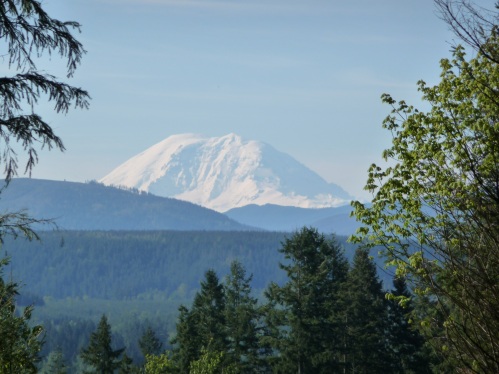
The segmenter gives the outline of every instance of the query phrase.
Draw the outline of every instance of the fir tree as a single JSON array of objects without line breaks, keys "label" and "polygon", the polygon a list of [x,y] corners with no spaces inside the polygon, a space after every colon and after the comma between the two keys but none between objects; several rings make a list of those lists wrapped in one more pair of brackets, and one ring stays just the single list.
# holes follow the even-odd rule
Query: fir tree
[{"label": "fir tree", "polygon": [[103,374],[113,374],[115,370],[120,367],[120,362],[119,358],[123,352],[125,348],[114,350],[112,348],[112,344],[111,327],[107,321],[107,317],[103,315],[95,332],[91,334],[90,341],[88,347],[82,350],[81,357],[84,363],[94,368],[93,372]]},{"label": "fir tree", "polygon": [[391,359],[394,369],[394,373],[401,374],[405,373],[409,374],[430,373],[431,371],[429,365],[430,359],[424,349],[424,339],[416,328],[409,323],[409,320],[414,311],[412,304],[412,296],[407,287],[404,277],[396,277],[393,282],[394,288],[391,293],[388,302],[388,331],[389,343],[392,357]]},{"label": "fir tree", "polygon": [[41,374],[65,374],[69,371],[66,364],[61,350],[57,349],[57,350],[53,351],[49,354],[45,363],[41,371]]},{"label": "fir tree", "polygon": [[139,347],[144,358],[148,355],[156,355],[160,354],[163,346],[162,342],[158,339],[156,335],[149,325],[146,330],[141,337],[139,341]]},{"label": "fir tree", "polygon": [[30,173],[38,161],[38,148],[58,149],[64,151],[63,142],[55,133],[53,128],[34,110],[43,98],[54,104],[55,112],[67,113],[71,107],[87,108],[89,104],[88,92],[60,81],[37,66],[41,57],[59,55],[67,65],[67,76],[71,77],[80,63],[85,50],[80,42],[74,38],[72,32],[81,30],[78,22],[68,21],[64,22],[53,18],[44,10],[40,1],[32,0],[10,0],[0,2],[0,37],[3,46],[2,61],[7,64],[3,71],[16,71],[14,75],[0,77],[0,119],[1,129],[0,133],[1,147],[0,160],[7,182],[17,174],[19,149],[26,153],[25,172]]},{"label": "fir tree", "polygon": [[0,373],[37,373],[36,364],[39,360],[39,355],[42,345],[42,341],[40,337],[43,330],[41,326],[30,327],[30,323],[32,308],[27,306],[23,311],[16,310],[15,302],[15,298],[18,293],[18,284],[11,282],[4,282],[2,275],[2,268],[8,264],[9,260],[5,258],[0,260]]},{"label": "fir tree", "polygon": [[200,348],[204,347],[208,349],[220,352],[224,352],[227,347],[227,341],[225,325],[225,317],[224,313],[225,307],[225,297],[223,285],[219,282],[219,278],[214,270],[208,270],[205,274],[205,280],[201,282],[201,290],[195,296],[193,303],[192,312],[198,324],[199,337]]},{"label": "fir tree", "polygon": [[199,358],[201,348],[198,329],[198,321],[195,320],[195,316],[190,312],[188,308],[183,305],[179,306],[179,314],[176,326],[176,336],[172,339],[171,343],[175,345],[173,352],[173,360],[179,368],[181,373],[189,373],[190,363]]},{"label": "fir tree", "polygon": [[203,349],[216,352],[225,352],[227,348],[227,340],[225,324],[225,298],[223,286],[219,281],[219,279],[214,270],[208,270],[205,274],[205,280],[201,282],[201,289],[195,296],[191,310],[182,305],[179,309],[179,314],[176,337],[171,342],[177,346],[174,350],[174,359],[177,363],[182,373],[188,373],[191,362],[199,359]]},{"label": "fir tree", "polygon": [[352,268],[348,277],[348,301],[346,325],[348,333],[346,342],[348,351],[347,362],[350,371],[357,373],[389,373],[390,363],[386,336],[388,327],[387,320],[387,311],[385,297],[382,288],[382,284],[377,275],[376,266],[370,257],[367,250],[357,249],[354,256]]},{"label": "fir tree", "polygon": [[303,228],[284,243],[280,251],[285,255],[286,263],[279,266],[287,273],[289,280],[282,287],[272,283],[266,292],[269,303],[267,310],[267,321],[271,335],[269,339],[271,346],[280,354],[274,368],[281,372],[316,373],[332,373],[341,369],[339,350],[341,343],[341,332],[336,321],[339,311],[331,307],[334,301],[340,297],[340,291],[346,279],[348,264],[344,257],[341,249],[335,241],[329,241],[315,229]]},{"label": "fir tree", "polygon": [[227,340],[228,346],[227,355],[234,364],[240,368],[241,372],[247,373],[256,372],[261,365],[260,358],[260,354],[259,337],[261,328],[260,323],[261,313],[257,305],[257,299],[251,296],[251,283],[252,276],[246,277],[246,271],[240,262],[235,261],[231,263],[230,273],[227,277],[225,283],[225,291],[226,299],[225,314],[227,333]]},{"label": "fir tree", "polygon": [[133,362],[132,358],[128,356],[126,352],[125,352],[119,364],[119,367],[118,374],[137,374],[141,372],[139,368],[134,365]]}]

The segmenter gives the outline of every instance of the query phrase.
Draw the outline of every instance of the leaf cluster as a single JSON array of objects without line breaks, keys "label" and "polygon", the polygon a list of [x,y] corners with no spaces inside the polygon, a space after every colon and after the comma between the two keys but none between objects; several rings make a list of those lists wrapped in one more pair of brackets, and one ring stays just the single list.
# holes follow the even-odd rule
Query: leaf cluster
[{"label": "leaf cluster", "polygon": [[[417,294],[430,296],[436,300],[435,306],[443,316],[441,328],[431,332],[434,343],[445,349],[445,354],[460,362],[463,368],[476,372],[493,372],[499,370],[499,314],[499,281],[499,141],[499,65],[482,54],[468,60],[462,46],[453,50],[453,58],[441,60],[441,83],[429,88],[423,81],[419,82],[419,89],[432,108],[427,112],[421,112],[403,101],[397,102],[388,95],[383,95],[383,101],[392,106],[392,111],[382,124],[393,134],[392,146],[382,154],[391,165],[383,169],[377,165],[371,165],[365,189],[373,193],[372,206],[354,202],[354,215],[364,225],[352,239],[370,246],[381,246],[389,264],[396,267],[397,275],[407,277],[414,286]],[[496,46],[499,41],[494,35],[487,42]]]}]

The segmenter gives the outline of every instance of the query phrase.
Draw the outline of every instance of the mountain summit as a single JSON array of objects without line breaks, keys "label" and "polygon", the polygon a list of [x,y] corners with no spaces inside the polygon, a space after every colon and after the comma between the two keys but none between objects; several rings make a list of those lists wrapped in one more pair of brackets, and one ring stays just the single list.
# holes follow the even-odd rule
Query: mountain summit
[{"label": "mountain summit", "polygon": [[194,134],[181,134],[171,136],[125,162],[99,181],[104,184],[134,188],[165,197],[171,197],[195,203],[222,212],[234,208],[252,204],[260,205],[271,204],[309,208],[319,208],[345,205],[352,198],[338,186],[327,182],[317,174],[286,154],[278,151],[267,144],[256,141],[246,141],[234,134],[218,137],[207,138]]}]

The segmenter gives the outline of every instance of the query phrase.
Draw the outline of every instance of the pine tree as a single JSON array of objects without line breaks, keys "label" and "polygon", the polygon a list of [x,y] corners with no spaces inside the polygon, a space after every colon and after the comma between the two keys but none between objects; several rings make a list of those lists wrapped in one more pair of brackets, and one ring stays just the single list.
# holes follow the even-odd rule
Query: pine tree
[{"label": "pine tree", "polygon": [[118,374],[138,374],[141,372],[139,368],[134,365],[133,362],[132,358],[128,356],[126,352],[125,352],[120,362],[119,363],[119,367]]},{"label": "pine tree", "polygon": [[215,352],[225,352],[227,349],[227,338],[225,324],[225,298],[223,286],[219,281],[217,274],[212,270],[208,270],[205,274],[205,280],[201,282],[201,289],[195,296],[191,310],[182,305],[179,309],[179,316],[177,324],[177,335],[171,342],[176,345],[173,358],[179,367],[182,373],[188,373],[191,362],[199,359],[203,349]]},{"label": "pine tree", "polygon": [[341,367],[339,350],[341,346],[341,332],[336,320],[340,311],[333,308],[333,304],[340,296],[340,292],[347,276],[348,266],[341,249],[335,241],[329,241],[315,229],[304,228],[285,241],[280,251],[285,255],[286,263],[279,266],[287,273],[289,280],[283,287],[271,283],[265,295],[269,301],[267,308],[267,321],[271,335],[269,339],[271,346],[280,354],[274,368],[280,372],[317,373],[333,373],[339,371]]},{"label": "pine tree", "polygon": [[388,327],[388,318],[385,297],[382,288],[382,284],[377,275],[376,266],[370,257],[367,250],[357,249],[354,256],[352,268],[348,277],[348,304],[346,317],[347,333],[347,360],[348,370],[357,373],[388,373],[390,366],[389,355],[386,336]]},{"label": "pine tree", "polygon": [[227,277],[225,283],[225,291],[226,299],[225,314],[228,345],[227,356],[235,365],[239,367],[241,372],[248,373],[257,372],[261,365],[260,358],[260,350],[259,341],[261,312],[257,305],[258,301],[255,297],[251,296],[251,284],[252,276],[246,277],[246,272],[242,264],[238,260],[231,263],[230,273]]},{"label": "pine tree", "polygon": [[199,358],[200,350],[201,349],[198,328],[198,322],[188,308],[183,305],[179,306],[179,314],[176,326],[176,335],[171,342],[175,346],[173,352],[173,360],[179,368],[181,373],[189,373],[190,363]]},{"label": "pine tree", "polygon": [[410,316],[414,311],[412,304],[412,296],[407,287],[404,277],[396,277],[393,282],[394,289],[391,292],[388,302],[388,335],[391,354],[391,361],[394,369],[394,373],[406,374],[427,373],[431,372],[429,364],[430,359],[424,349],[424,339],[416,328],[409,323]]},{"label": "pine tree", "polygon": [[18,284],[11,282],[4,282],[2,275],[2,268],[8,264],[9,260],[5,258],[0,259],[0,373],[37,373],[36,364],[39,360],[39,353],[42,347],[42,341],[40,337],[43,330],[41,326],[30,327],[30,322],[32,311],[32,307],[27,307],[22,311],[16,310],[15,302],[15,298],[18,293]]},{"label": "pine tree", "polygon": [[82,45],[72,34],[73,30],[79,31],[80,25],[76,22],[64,22],[53,18],[45,12],[40,1],[34,0],[10,0],[0,2],[0,38],[4,47],[1,61],[7,63],[2,71],[16,71],[13,75],[0,78],[0,121],[2,130],[0,134],[1,146],[0,160],[7,182],[18,173],[18,151],[22,150],[26,156],[25,171],[30,173],[38,160],[37,148],[56,148],[62,151],[65,149],[61,139],[55,134],[54,129],[34,110],[41,99],[46,99],[54,104],[55,112],[67,113],[71,107],[87,108],[89,104],[88,92],[60,81],[53,76],[38,68],[37,63],[41,57],[59,55],[67,64],[67,76],[71,77],[80,63],[85,50]]},{"label": "pine tree", "polygon": [[149,325],[146,330],[141,337],[139,341],[139,347],[144,358],[148,355],[157,355],[161,353],[163,343],[158,339],[156,335]]},{"label": "pine tree", "polygon": [[195,296],[193,303],[192,312],[198,324],[199,337],[201,346],[207,349],[219,352],[225,352],[227,345],[227,341],[225,325],[225,297],[223,285],[221,284],[215,270],[208,270],[205,274],[205,280],[201,282],[201,290]]},{"label": "pine tree", "polygon": [[81,357],[85,364],[93,367],[95,373],[106,374],[113,374],[115,370],[120,367],[120,362],[119,358],[123,352],[125,348],[114,350],[112,348],[112,344],[111,327],[107,321],[107,317],[103,315],[95,332],[91,334],[90,341],[88,347],[82,350]]},{"label": "pine tree", "polygon": [[[86,91],[63,82],[37,67],[40,58],[58,55],[66,64],[67,77],[71,77],[80,63],[82,56],[85,52],[82,45],[73,35],[74,30],[79,31],[80,26],[77,22],[54,19],[43,9],[42,2],[35,0],[9,0],[0,2],[0,38],[2,46],[2,72],[11,72],[10,76],[0,76],[0,162],[7,183],[17,174],[19,165],[18,155],[20,150],[24,157],[24,171],[30,174],[38,160],[37,150],[42,148],[64,150],[63,142],[56,134],[51,126],[36,111],[37,104],[44,99],[53,104],[55,112],[67,113],[70,107],[88,108],[89,95]],[[0,373],[25,373],[36,372],[36,365],[42,344],[40,337],[42,330],[41,326],[29,327],[32,310],[29,306],[22,311],[16,310],[14,299],[18,290],[17,284],[4,281],[0,273]],[[30,239],[38,237],[32,228],[33,224],[48,222],[32,218],[24,211],[16,212],[6,212],[2,211],[0,215],[0,244],[3,244],[5,236],[10,235],[16,237],[20,235]],[[0,270],[8,261],[0,259]]]},{"label": "pine tree", "polygon": [[41,371],[41,374],[65,374],[69,371],[66,364],[61,350],[57,349],[57,350],[50,352],[44,365]]}]

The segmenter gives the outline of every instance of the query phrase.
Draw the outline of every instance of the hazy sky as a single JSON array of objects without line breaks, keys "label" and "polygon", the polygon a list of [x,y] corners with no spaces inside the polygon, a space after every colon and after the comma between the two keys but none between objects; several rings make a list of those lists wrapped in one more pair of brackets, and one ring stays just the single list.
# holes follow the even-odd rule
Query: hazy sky
[{"label": "hazy sky", "polygon": [[338,184],[357,197],[368,197],[363,190],[369,164],[380,161],[380,154],[390,143],[389,134],[380,127],[390,108],[379,101],[382,93],[391,93],[395,98],[418,104],[420,95],[416,83],[420,78],[431,84],[439,82],[439,58],[448,57],[453,37],[445,23],[438,18],[432,0],[300,0],[43,0],[44,7],[56,18],[81,22],[83,28],[79,37],[88,52],[71,83],[87,89],[92,97],[89,111],[74,110],[66,116],[53,114],[48,107],[40,109],[66,144],[67,152],[42,152],[32,177],[74,181],[98,179],[132,156],[173,134],[192,132],[212,136],[220,136],[233,132],[249,140],[261,140],[290,155],[317,172],[327,180]]}]

